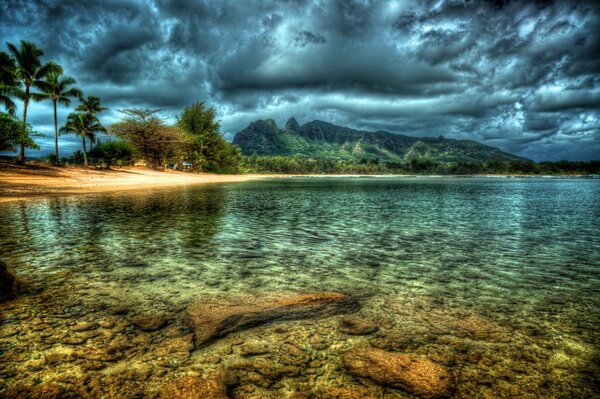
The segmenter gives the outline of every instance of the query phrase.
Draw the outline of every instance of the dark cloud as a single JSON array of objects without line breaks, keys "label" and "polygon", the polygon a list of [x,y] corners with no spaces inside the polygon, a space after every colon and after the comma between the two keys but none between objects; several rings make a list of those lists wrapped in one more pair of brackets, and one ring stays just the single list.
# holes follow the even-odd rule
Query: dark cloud
[{"label": "dark cloud", "polygon": [[[600,7],[597,2],[573,1],[469,1],[463,0],[419,1],[250,1],[120,0],[35,0],[31,1],[5,0],[0,3],[0,40],[16,42],[21,39],[33,40],[45,50],[46,58],[60,62],[68,74],[75,77],[85,94],[98,95],[111,110],[101,117],[107,125],[119,118],[118,109],[130,106],[160,107],[170,121],[186,105],[197,99],[216,107],[227,138],[255,119],[273,118],[282,125],[293,114],[302,124],[317,118],[366,130],[384,130],[416,136],[439,135],[476,140],[534,159],[585,159],[600,158]],[[33,106],[30,119],[39,131],[52,134],[52,113],[48,103]],[[63,121],[70,109],[62,108],[58,118]],[[66,142],[76,147],[75,137]]]},{"label": "dark cloud", "polygon": [[324,36],[318,33],[307,31],[302,31],[296,36],[295,41],[299,46],[303,47],[309,44],[322,44],[327,42]]}]

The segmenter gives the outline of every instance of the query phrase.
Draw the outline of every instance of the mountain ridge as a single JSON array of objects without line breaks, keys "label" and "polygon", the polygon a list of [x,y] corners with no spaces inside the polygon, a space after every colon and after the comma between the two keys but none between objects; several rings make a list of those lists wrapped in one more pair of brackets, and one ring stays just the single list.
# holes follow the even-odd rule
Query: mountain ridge
[{"label": "mountain ridge", "polygon": [[416,137],[393,133],[381,130],[373,132],[353,129],[323,121],[316,120],[300,125],[294,117],[288,119],[283,129],[279,128],[273,119],[256,120],[235,135],[233,143],[239,145],[244,155],[278,155],[347,160],[377,159],[381,161],[408,161],[415,159],[442,162],[482,162],[490,160],[510,161],[527,159],[472,140],[449,139],[442,136],[434,137]]}]

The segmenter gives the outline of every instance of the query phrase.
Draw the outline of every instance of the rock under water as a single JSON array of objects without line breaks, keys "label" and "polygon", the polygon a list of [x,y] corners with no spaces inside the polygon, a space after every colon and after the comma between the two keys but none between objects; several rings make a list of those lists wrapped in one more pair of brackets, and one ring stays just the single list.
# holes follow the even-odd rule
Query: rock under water
[{"label": "rock under water", "polygon": [[357,311],[358,303],[353,299],[341,293],[335,292],[318,292],[305,294],[293,294],[274,296],[259,296],[239,297],[223,299],[199,299],[188,308],[186,314],[186,322],[194,333],[196,347],[200,347],[232,332],[241,330],[278,320],[289,320],[331,316],[338,314]]},{"label": "rock under water", "polygon": [[351,335],[366,335],[371,334],[378,331],[379,327],[377,325],[365,320],[359,318],[353,317],[342,317],[339,322],[339,331]]},{"label": "rock under water", "polygon": [[189,376],[183,377],[178,380],[163,386],[158,394],[161,399],[229,399],[227,392],[229,386],[235,384],[235,379],[229,374],[223,371],[218,371],[207,378],[203,378],[196,376]]},{"label": "rock under water", "polygon": [[434,399],[448,397],[454,389],[453,379],[448,369],[425,358],[414,354],[396,353],[373,348],[368,346],[360,346],[352,349],[343,356],[344,363],[348,370],[355,376],[368,378],[377,383],[403,389],[424,399]]},{"label": "rock under water", "polygon": [[15,291],[15,277],[8,269],[8,267],[5,262],[0,260],[0,299],[8,298],[14,295]]}]

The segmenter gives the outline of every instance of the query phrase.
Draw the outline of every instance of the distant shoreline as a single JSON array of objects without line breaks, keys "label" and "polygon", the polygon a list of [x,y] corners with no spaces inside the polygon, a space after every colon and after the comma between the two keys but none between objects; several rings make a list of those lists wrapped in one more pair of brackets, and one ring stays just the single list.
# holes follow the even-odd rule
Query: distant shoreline
[{"label": "distant shoreline", "polygon": [[0,203],[39,198],[81,194],[90,194],[151,189],[213,183],[240,182],[270,178],[302,177],[319,178],[353,177],[386,178],[447,178],[470,178],[475,177],[502,178],[581,178],[587,175],[494,175],[490,174],[472,175],[407,175],[385,174],[381,175],[349,174],[226,174],[191,173],[170,170],[160,171],[151,170],[144,167],[125,167],[108,170],[70,166],[64,167],[57,167],[40,164],[29,164],[25,166],[20,166],[8,164],[0,164]]}]

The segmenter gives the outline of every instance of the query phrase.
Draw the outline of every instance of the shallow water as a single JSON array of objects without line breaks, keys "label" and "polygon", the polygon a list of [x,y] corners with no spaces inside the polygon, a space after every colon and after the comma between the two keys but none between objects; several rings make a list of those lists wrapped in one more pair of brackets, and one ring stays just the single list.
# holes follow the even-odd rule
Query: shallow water
[{"label": "shallow water", "polygon": [[[309,392],[317,396],[331,387],[361,385],[386,398],[411,397],[405,392],[356,379],[345,371],[339,357],[346,349],[364,342],[385,349],[422,355],[451,369],[456,382],[456,397],[592,397],[599,391],[600,293],[600,180],[580,179],[421,178],[320,178],[282,179],[137,192],[55,198],[0,204],[0,254],[22,281],[24,294],[0,305],[0,395],[52,381],[88,397],[134,397],[155,395],[162,384],[189,373],[204,374],[242,361],[274,361],[290,343],[308,356],[301,375],[264,382],[245,381],[232,392],[233,397],[292,397]],[[163,343],[190,335],[182,317],[187,306],[197,298],[292,291],[341,291],[361,301],[360,317],[380,325],[378,334],[350,337],[337,331],[337,318],[276,323],[232,334],[205,348],[193,351],[165,351]],[[146,333],[132,326],[132,319],[155,313],[168,320],[168,327]],[[240,355],[239,344],[258,340],[268,343],[272,351],[249,359]],[[124,342],[115,357],[90,356],[91,351]],[[73,327],[87,321],[102,324],[83,332]],[[312,345],[317,338],[325,345]]]}]

